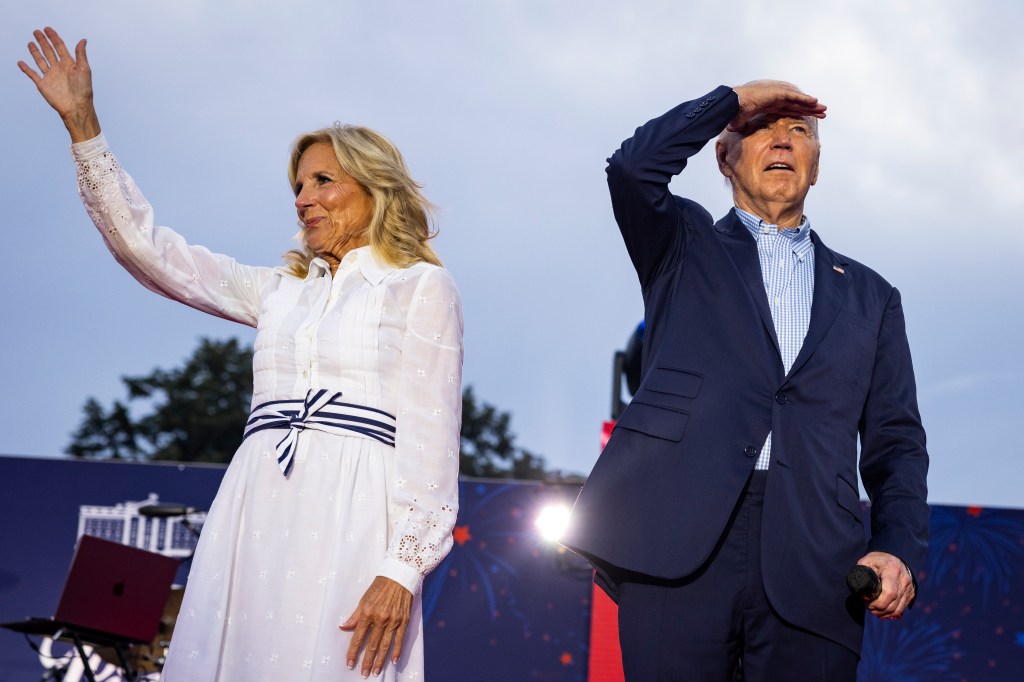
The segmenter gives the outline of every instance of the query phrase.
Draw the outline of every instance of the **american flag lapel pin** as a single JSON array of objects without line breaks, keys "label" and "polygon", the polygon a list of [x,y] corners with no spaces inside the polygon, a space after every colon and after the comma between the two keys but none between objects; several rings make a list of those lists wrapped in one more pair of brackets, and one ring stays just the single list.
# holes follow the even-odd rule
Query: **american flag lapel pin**
[{"label": "american flag lapel pin", "polygon": [[839,266],[833,265],[833,270],[839,273],[840,274],[845,274],[845,270]]}]

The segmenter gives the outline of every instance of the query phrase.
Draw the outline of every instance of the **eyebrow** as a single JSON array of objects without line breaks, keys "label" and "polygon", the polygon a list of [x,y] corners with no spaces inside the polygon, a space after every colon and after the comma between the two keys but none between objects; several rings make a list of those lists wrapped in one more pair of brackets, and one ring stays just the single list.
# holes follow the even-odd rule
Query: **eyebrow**
[{"label": "eyebrow", "polygon": [[744,133],[749,134],[755,132],[763,124],[769,126],[779,121],[786,121],[790,125],[802,125],[810,130],[814,129],[806,117],[792,116],[785,116],[766,113],[760,113],[754,115],[749,119],[744,127]]}]

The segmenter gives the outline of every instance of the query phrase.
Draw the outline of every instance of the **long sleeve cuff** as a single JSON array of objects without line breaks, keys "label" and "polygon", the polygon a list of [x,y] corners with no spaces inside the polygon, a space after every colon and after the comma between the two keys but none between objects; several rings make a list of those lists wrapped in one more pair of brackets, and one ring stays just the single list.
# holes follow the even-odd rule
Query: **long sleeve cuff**
[{"label": "long sleeve cuff", "polygon": [[101,132],[98,136],[85,141],[71,144],[71,152],[73,157],[76,162],[86,160],[108,150],[109,146],[106,140],[105,135]]},{"label": "long sleeve cuff", "polygon": [[377,575],[393,580],[409,590],[413,595],[417,594],[422,585],[423,577],[417,569],[396,559],[390,558],[385,558],[378,570]]}]

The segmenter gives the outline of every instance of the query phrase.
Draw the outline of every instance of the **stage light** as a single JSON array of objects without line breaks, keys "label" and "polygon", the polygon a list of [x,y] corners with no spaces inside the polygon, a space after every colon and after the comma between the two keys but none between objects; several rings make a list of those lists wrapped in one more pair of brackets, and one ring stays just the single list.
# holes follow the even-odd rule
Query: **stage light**
[{"label": "stage light", "polygon": [[541,510],[535,522],[535,524],[543,538],[550,542],[558,542],[565,531],[569,522],[570,510],[569,506],[564,504],[553,504],[545,507]]}]

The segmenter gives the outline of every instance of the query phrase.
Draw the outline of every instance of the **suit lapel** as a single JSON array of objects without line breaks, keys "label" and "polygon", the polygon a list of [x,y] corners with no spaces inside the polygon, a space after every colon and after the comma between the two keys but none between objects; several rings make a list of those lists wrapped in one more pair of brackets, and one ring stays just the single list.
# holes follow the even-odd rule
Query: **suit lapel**
[{"label": "suit lapel", "polygon": [[809,327],[800,351],[786,379],[794,375],[814,352],[834,322],[852,282],[852,275],[846,268],[848,262],[839,259],[836,254],[823,244],[817,234],[812,230],[811,237],[815,247],[815,271],[814,290]]},{"label": "suit lapel", "polygon": [[759,314],[766,331],[771,339],[781,362],[781,353],[766,294],[756,242],[750,233],[736,216],[734,211],[730,211],[727,215],[715,224],[715,229],[738,271]]}]

